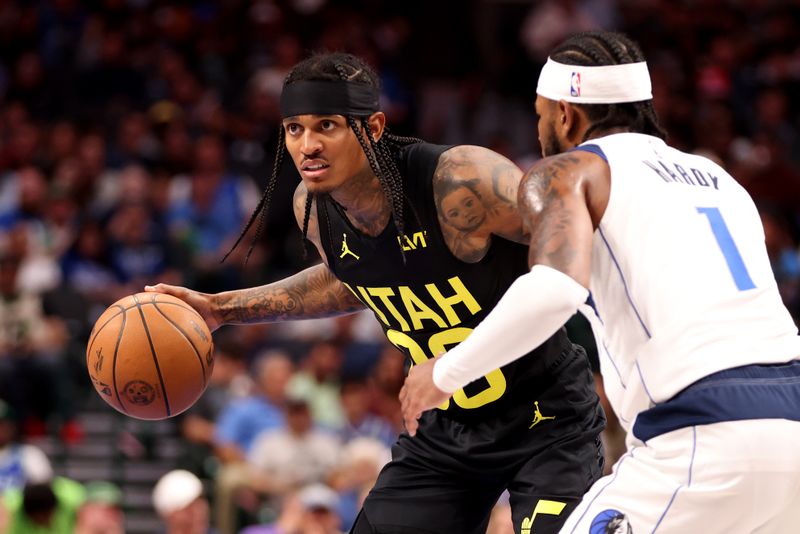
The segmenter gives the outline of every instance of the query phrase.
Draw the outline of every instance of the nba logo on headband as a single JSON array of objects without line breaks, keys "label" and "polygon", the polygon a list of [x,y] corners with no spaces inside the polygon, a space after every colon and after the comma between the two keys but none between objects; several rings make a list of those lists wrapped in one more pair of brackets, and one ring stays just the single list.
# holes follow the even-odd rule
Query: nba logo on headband
[{"label": "nba logo on headband", "polygon": [[581,97],[581,77],[580,72],[572,72],[571,76],[570,85],[570,96],[577,97]]},{"label": "nba logo on headband", "polygon": [[596,66],[571,65],[559,63],[549,57],[540,74],[536,94],[551,100],[585,104],[607,104],[643,101],[652,99],[651,83],[646,62]]}]

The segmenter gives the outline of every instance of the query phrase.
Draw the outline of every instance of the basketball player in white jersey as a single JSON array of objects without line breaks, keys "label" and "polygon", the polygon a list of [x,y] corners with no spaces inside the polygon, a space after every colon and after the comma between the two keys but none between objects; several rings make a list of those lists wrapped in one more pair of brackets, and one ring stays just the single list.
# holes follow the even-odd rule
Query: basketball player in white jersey
[{"label": "basketball player in white jersey", "polygon": [[800,343],[797,328],[781,300],[769,262],[758,212],[750,196],[723,168],[705,158],[668,147],[653,110],[650,77],[639,47],[622,35],[605,31],[576,34],[554,50],[539,77],[536,105],[544,157],[523,178],[519,198],[531,234],[529,273],[520,277],[468,339],[437,360],[414,367],[401,393],[406,424],[412,434],[421,411],[433,408],[459,388],[537,346],[579,309],[590,318],[597,338],[606,392],[627,433],[628,452],[615,464],[613,473],[594,484],[562,529],[565,533],[800,533]]}]

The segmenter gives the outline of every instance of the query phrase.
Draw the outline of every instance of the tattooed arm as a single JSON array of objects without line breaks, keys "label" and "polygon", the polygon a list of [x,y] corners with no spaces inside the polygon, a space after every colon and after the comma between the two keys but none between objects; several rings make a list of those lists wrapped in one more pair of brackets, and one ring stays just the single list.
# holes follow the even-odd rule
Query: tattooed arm
[{"label": "tattooed arm", "polygon": [[588,296],[593,230],[599,223],[608,202],[610,176],[607,164],[597,156],[584,152],[570,152],[541,160],[527,173],[519,189],[519,205],[527,227],[531,229],[530,252],[531,271],[519,277],[468,338],[441,357],[415,366],[410,371],[400,395],[404,419],[409,433],[414,434],[419,416],[424,411],[436,406],[450,394],[474,380],[525,355],[551,337],[575,312]]},{"label": "tattooed arm", "polygon": [[[171,294],[187,302],[203,316],[212,331],[225,324],[238,324],[327,317],[347,314],[363,309],[363,305],[333,274],[324,262],[292,276],[266,285],[214,294],[206,294],[180,287],[163,284],[148,286],[146,290]],[[304,221],[306,193],[302,183],[296,191],[294,201],[295,214],[301,227]],[[311,209],[307,236],[315,245],[325,260],[319,237],[315,211]]]},{"label": "tattooed arm", "polygon": [[598,157],[588,152],[576,151],[561,154],[541,160],[526,173],[519,190],[519,206],[527,228],[531,229],[529,264],[548,266],[569,276],[588,289],[589,283],[593,233],[604,213],[608,200],[610,176],[607,164]]},{"label": "tattooed arm", "polygon": [[492,234],[523,243],[528,243],[517,207],[518,190],[522,173],[518,167],[506,158],[490,150],[474,146],[457,146],[443,153],[440,157],[433,179],[433,192],[441,229],[448,246],[455,256],[467,262],[478,262],[485,254],[490,244],[490,238]]}]

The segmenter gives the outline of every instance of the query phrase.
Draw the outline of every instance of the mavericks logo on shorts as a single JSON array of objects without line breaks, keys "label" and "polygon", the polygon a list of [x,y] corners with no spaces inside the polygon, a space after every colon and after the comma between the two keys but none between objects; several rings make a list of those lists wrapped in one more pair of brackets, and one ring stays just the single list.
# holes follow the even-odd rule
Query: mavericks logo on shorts
[{"label": "mavericks logo on shorts", "polygon": [[632,530],[626,516],[619,510],[608,509],[601,512],[595,517],[591,523],[589,531],[590,534],[632,534]]}]

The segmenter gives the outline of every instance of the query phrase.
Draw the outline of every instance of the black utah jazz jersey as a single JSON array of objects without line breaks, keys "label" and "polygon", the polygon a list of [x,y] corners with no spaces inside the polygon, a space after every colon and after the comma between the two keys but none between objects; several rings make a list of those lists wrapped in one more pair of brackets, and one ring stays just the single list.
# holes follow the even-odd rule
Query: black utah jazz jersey
[{"label": "black utah jazz jersey", "polygon": [[[397,164],[403,177],[406,197],[405,212],[405,240],[401,243],[392,220],[376,238],[363,234],[350,223],[341,207],[326,194],[317,197],[320,238],[332,271],[374,314],[382,326],[389,341],[399,348],[414,362],[421,362],[453,347],[466,338],[496,304],[514,280],[527,271],[527,247],[495,236],[485,257],[477,263],[466,263],[455,257],[447,246],[440,228],[432,188],[432,180],[440,155],[450,147],[422,143],[406,146],[399,152]],[[449,417],[462,421],[488,418],[514,404],[516,391],[529,398],[532,391],[542,390],[560,378],[551,371],[572,346],[563,328],[544,344],[524,357],[491,373],[456,392],[443,408]],[[402,259],[401,246],[405,254],[406,264]]]}]

